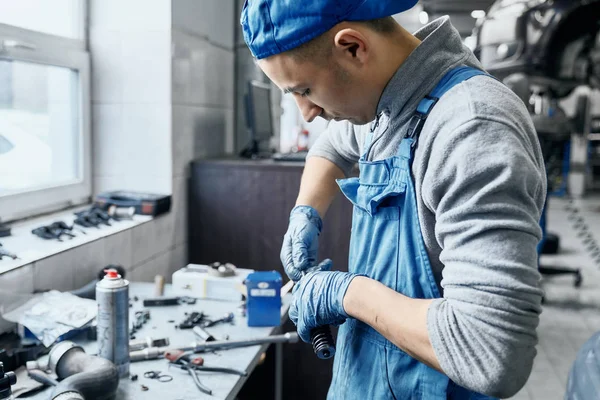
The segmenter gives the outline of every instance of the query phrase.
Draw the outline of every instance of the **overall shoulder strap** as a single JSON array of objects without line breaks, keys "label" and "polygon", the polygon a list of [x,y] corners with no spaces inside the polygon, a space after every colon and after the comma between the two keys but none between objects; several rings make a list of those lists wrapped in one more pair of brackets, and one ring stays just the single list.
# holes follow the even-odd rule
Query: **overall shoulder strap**
[{"label": "overall shoulder strap", "polygon": [[[408,129],[405,136],[405,140],[402,140],[400,148],[401,155],[410,157],[410,153],[420,134],[428,115],[439,100],[444,94],[458,84],[475,76],[482,75],[491,76],[484,71],[472,67],[462,66],[450,70],[439,82],[429,95],[425,96],[420,102],[408,125]],[[409,154],[406,154],[407,150]]]}]

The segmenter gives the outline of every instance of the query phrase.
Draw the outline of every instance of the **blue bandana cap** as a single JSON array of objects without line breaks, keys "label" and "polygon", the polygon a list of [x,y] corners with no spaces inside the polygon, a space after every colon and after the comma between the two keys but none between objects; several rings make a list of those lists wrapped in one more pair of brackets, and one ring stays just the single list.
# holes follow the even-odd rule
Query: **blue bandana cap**
[{"label": "blue bandana cap", "polygon": [[419,0],[245,0],[240,20],[245,41],[255,58],[261,59],[293,49],[323,34],[339,23],[345,21],[366,21],[390,16],[407,10],[413,7]]}]

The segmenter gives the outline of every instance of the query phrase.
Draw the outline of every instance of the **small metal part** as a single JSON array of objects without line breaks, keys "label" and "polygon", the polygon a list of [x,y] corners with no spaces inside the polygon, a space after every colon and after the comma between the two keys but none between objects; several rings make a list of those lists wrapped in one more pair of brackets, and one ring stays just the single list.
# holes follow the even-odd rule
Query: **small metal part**
[{"label": "small metal part", "polygon": [[117,207],[116,205],[113,205],[109,206],[107,211],[108,215],[116,219],[132,219],[135,213],[135,207]]},{"label": "small metal part", "polygon": [[138,376],[137,374],[133,374],[133,376],[132,374],[130,378],[131,380],[132,381],[136,381],[138,380]]},{"label": "small metal part", "polygon": [[142,350],[132,351],[130,353],[130,361],[133,362],[155,359],[160,357],[164,354],[165,348],[151,347],[153,348],[147,348]]},{"label": "small metal part", "polygon": [[198,337],[200,341],[208,342],[212,341],[216,341],[216,338],[211,334],[205,330],[205,329],[198,325],[199,326],[194,326],[193,329],[194,334]]},{"label": "small metal part", "polygon": [[164,338],[154,339],[151,337],[147,337],[143,339],[135,340],[129,342],[129,351],[135,351],[140,350],[151,347],[164,347],[170,344],[169,338]]},{"label": "small metal part", "polygon": [[141,386],[141,390],[144,391],[148,391],[149,389],[148,387],[142,384]]},{"label": "small metal part", "polygon": [[172,381],[173,377],[170,375],[164,374],[163,375],[161,371],[146,371],[148,372],[144,372],[144,377],[148,379],[151,379],[156,380],[163,383]]}]

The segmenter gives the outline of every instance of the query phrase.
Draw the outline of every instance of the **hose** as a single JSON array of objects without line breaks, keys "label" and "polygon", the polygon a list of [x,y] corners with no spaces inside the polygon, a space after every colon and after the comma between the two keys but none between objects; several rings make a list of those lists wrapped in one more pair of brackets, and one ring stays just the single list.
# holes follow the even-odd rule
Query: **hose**
[{"label": "hose", "polygon": [[113,398],[116,392],[119,381],[118,370],[111,361],[98,357],[86,354],[82,348],[69,341],[63,341],[54,346],[49,355],[49,366],[56,374],[60,381],[55,387],[51,396],[51,400],[89,400],[94,399],[101,400]]}]

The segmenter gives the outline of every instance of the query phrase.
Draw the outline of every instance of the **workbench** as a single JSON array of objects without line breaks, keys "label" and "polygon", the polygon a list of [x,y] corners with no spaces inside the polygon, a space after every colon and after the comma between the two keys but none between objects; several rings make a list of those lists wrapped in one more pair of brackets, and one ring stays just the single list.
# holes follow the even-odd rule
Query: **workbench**
[{"label": "workbench", "polygon": [[[260,361],[261,356],[268,348],[269,344],[200,354],[205,360],[206,365],[246,370],[247,376],[243,377],[235,375],[210,372],[199,372],[200,381],[214,391],[212,396],[199,391],[188,372],[174,367],[169,368],[168,362],[163,359],[150,360],[131,363],[130,370],[130,377],[121,379],[115,400],[159,399],[234,399],[248,377]],[[154,284],[146,283],[130,283],[129,297],[133,300],[136,296],[138,301],[133,301],[130,310],[130,323],[133,319],[136,311],[150,310],[150,319],[135,335],[137,339],[148,337],[157,338],[169,337],[170,347],[187,346],[197,340],[191,329],[180,330],[174,327],[186,318],[186,313],[202,311],[212,319],[221,318],[225,313],[235,312],[234,324],[219,324],[207,329],[218,341],[227,338],[233,340],[258,338],[280,333],[280,327],[248,327],[246,318],[236,313],[241,301],[215,301],[198,299],[196,303],[175,306],[143,307],[143,298],[154,298]],[[276,343],[276,371],[272,381],[275,386],[276,399],[281,399],[282,387],[282,344]],[[160,371],[173,377],[171,382],[161,382],[143,377],[145,371]],[[85,339],[72,340],[83,347],[88,354],[96,354],[97,349],[96,343]],[[289,294],[282,299],[282,324],[287,318],[287,313],[291,299]],[[52,388],[48,388],[26,399],[47,400]],[[189,292],[183,293],[175,293],[171,285],[165,285],[164,296],[189,296]],[[129,379],[133,375],[137,375],[136,382]],[[142,391],[142,385],[148,387],[147,391]],[[257,392],[257,399],[262,397]]]}]

